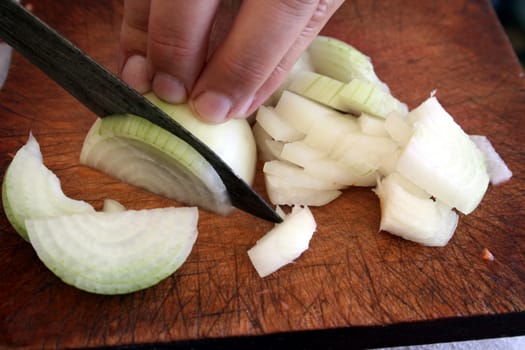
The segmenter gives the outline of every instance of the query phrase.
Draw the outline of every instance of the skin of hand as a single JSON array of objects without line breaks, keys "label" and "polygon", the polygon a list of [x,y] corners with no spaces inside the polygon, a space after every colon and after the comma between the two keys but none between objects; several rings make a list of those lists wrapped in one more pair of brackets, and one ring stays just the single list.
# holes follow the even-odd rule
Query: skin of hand
[{"label": "skin of hand", "polygon": [[241,5],[229,31],[212,54],[208,57],[209,38],[221,0],[125,0],[120,40],[120,74],[123,80],[140,93],[152,91],[163,100],[172,103],[188,102],[198,118],[209,123],[220,123],[232,118],[244,118],[254,112],[271,94],[279,85],[300,56],[344,0],[244,0]]}]

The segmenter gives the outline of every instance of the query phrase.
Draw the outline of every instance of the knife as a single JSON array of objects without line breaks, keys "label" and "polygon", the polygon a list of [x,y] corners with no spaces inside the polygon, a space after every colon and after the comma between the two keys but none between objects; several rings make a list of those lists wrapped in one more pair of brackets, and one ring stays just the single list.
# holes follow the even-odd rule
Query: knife
[{"label": "knife", "polygon": [[172,133],[187,143],[203,156],[214,168],[227,188],[233,206],[253,215],[272,222],[282,222],[281,217],[244,181],[235,174],[230,167],[207,146],[187,130],[109,71],[79,49],[20,5],[15,0],[0,0],[0,37],[40,69],[88,108],[102,118],[113,114],[132,114],[142,117]]}]

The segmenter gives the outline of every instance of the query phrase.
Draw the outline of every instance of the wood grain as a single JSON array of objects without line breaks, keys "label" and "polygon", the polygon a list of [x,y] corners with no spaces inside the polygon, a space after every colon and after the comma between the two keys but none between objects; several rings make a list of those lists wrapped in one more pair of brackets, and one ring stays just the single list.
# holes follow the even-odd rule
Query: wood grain
[{"label": "wood grain", "polygon": [[[188,260],[177,273],[153,288],[129,295],[111,297],[89,294],[65,285],[42,265],[29,245],[16,235],[2,214],[0,221],[0,348],[72,348],[173,342],[310,330],[355,329],[418,322],[525,313],[525,223],[524,218],[525,164],[525,95],[524,74],[487,1],[432,2],[409,0],[367,1],[347,1],[323,32],[349,42],[371,56],[379,76],[389,84],[394,94],[414,108],[436,88],[438,98],[468,133],[487,135],[515,174],[511,182],[489,189],[480,206],[471,215],[462,216],[455,236],[445,248],[425,248],[378,231],[380,213],[377,199],[370,189],[349,189],[339,199],[322,208],[312,208],[319,226],[308,251],[295,263],[262,280],[251,266],[246,252],[272,225],[236,210],[228,219],[201,211],[199,238]],[[31,129],[40,142],[46,165],[60,177],[64,190],[70,197],[87,200],[99,209],[104,198],[115,198],[130,208],[146,208],[179,204],[129,186],[77,164],[81,143],[95,116],[16,53],[12,68],[0,98],[0,169],[3,174],[13,154],[25,141]],[[33,12],[107,67],[115,72],[118,54],[118,34],[122,12],[121,1],[40,1],[33,2]],[[237,1],[224,1],[218,28],[227,28]],[[491,262],[482,259],[483,248],[488,248],[496,258]],[[259,193],[265,192],[260,174],[254,186]],[[523,323],[518,331],[525,332]]]}]

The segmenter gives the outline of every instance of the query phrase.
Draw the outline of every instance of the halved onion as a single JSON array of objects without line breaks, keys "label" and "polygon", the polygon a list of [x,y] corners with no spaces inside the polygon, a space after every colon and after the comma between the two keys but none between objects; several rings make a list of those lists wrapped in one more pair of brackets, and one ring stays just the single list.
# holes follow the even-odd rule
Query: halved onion
[{"label": "halved onion", "polygon": [[[224,215],[229,213],[233,210],[227,190],[217,173],[201,155],[186,143],[165,130],[140,117],[129,115],[119,115],[97,120],[89,132],[84,142],[80,158],[81,163],[102,171],[121,180],[186,204],[193,205]],[[200,139],[221,157],[232,169],[237,174],[249,184],[253,181],[256,159],[255,141],[248,122],[243,119],[234,119],[219,125],[210,125],[199,121],[192,113],[187,105],[171,105],[161,101],[153,95],[147,96],[169,115]]]}]

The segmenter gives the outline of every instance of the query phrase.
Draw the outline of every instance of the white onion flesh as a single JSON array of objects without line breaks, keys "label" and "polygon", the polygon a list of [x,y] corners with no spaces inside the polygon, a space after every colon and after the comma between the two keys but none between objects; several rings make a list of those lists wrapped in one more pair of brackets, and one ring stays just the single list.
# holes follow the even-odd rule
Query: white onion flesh
[{"label": "white onion flesh", "polygon": [[312,67],[314,68],[310,70],[346,83],[355,78],[371,82],[383,90],[389,92],[388,86],[377,77],[371,59],[360,51],[351,45],[335,38],[318,35],[312,42],[307,49]]},{"label": "white onion flesh", "polygon": [[[120,115],[97,120],[86,137],[80,157],[81,163],[102,171],[123,181],[189,205],[196,205],[204,209],[224,215],[228,214],[233,210],[227,190],[217,173],[206,160],[191,147],[170,133],[144,119],[129,115]],[[234,119],[219,125],[209,125],[197,120],[186,105],[170,105],[148,96],[162,109],[210,147],[242,178],[250,185],[253,180],[256,158],[255,142],[250,128],[246,120]]]},{"label": "white onion flesh", "polygon": [[408,114],[408,120],[412,123],[414,130],[397,163],[396,170],[402,175],[441,201],[465,214],[472,212],[480,202],[486,191],[489,179],[483,156],[468,136],[434,97],[430,98]]},{"label": "white onion flesh", "polygon": [[189,256],[197,236],[198,209],[194,207],[189,208],[166,208],[136,211],[132,210],[112,212],[99,212],[88,214],[79,214],[27,220],[26,223],[30,240],[40,259],[51,271],[66,283],[88,292],[100,294],[121,294],[130,293],[153,286],[175,272]]},{"label": "white onion flesh", "polygon": [[111,199],[105,199],[103,203],[103,206],[102,211],[105,212],[122,212],[127,210],[126,207],[119,202],[115,200]]},{"label": "white onion flesh", "polygon": [[[489,180],[488,165],[492,183],[497,184],[507,180],[513,175],[487,140],[475,137],[471,140],[439,103],[434,94],[409,113],[406,104],[393,97],[384,83],[379,80],[368,57],[351,46],[336,39],[318,36],[307,50],[311,66],[303,70],[298,68],[290,78],[273,111],[272,117],[281,120],[272,126],[280,130],[279,123],[284,123],[305,135],[301,139],[298,135],[292,140],[282,140],[270,156],[265,158],[265,180],[270,199],[275,204],[301,205],[307,203],[313,206],[313,195],[321,198],[320,203],[337,198],[342,190],[349,186],[376,186],[376,192],[384,198],[404,198],[408,201],[405,207],[384,199],[382,205],[387,213],[380,227],[400,236],[431,246],[443,245],[449,240],[457,224],[457,216],[452,207],[467,215],[475,209],[485,194]],[[417,206],[418,201],[423,207],[421,215],[433,223],[425,229],[424,220],[410,219],[412,223],[395,218],[396,213]],[[423,192],[416,195],[407,189],[407,183]],[[273,136],[267,134],[265,143],[274,142]],[[481,153],[475,146],[473,140],[480,144]]]},{"label": "white onion flesh", "polygon": [[86,202],[72,199],[66,196],[62,190],[60,181],[56,175],[44,165],[39,143],[31,133],[27,143],[19,149],[8,167],[2,183],[2,201],[5,214],[12,226],[25,240],[29,241],[25,224],[26,219],[46,217],[79,213],[91,213],[95,211],[93,207]]},{"label": "white onion flesh", "polygon": [[366,134],[372,136],[378,136],[385,137],[389,136],[385,126],[385,119],[376,117],[365,113],[361,113],[361,115],[357,118],[357,122],[360,127],[361,131]]},{"label": "white onion flesh", "polygon": [[267,141],[273,141],[272,137],[266,132],[258,122],[255,122],[252,128],[252,130],[257,147],[257,154],[259,159],[263,161],[267,161],[275,159],[273,151],[268,144]]},{"label": "white onion flesh", "polygon": [[388,135],[400,146],[405,146],[408,142],[413,132],[413,128],[407,120],[407,117],[395,112],[391,112],[387,117],[384,125]]},{"label": "white onion flesh", "polygon": [[304,251],[308,249],[310,241],[317,227],[315,220],[312,213],[308,207],[293,207],[292,212],[284,217],[282,223],[278,224],[261,238],[256,243],[248,252],[248,256],[260,277],[265,277],[297,259]]},{"label": "white onion flesh", "polygon": [[[306,188],[322,190],[336,190],[344,187],[339,183],[312,176],[307,173],[304,168],[290,163],[279,160],[264,162],[263,171],[266,176],[271,176],[281,179],[281,184]],[[276,184],[276,181],[272,182]],[[276,201],[271,203],[277,203]],[[284,204],[283,202],[278,204]]]},{"label": "white onion flesh", "polygon": [[454,233],[458,222],[458,216],[451,207],[438,200],[433,200],[429,194],[421,190],[397,173],[392,173],[378,182],[377,186],[374,191],[380,199],[381,215],[380,229],[409,240],[428,246],[443,246],[447,244]]},{"label": "white onion flesh", "polygon": [[490,141],[486,136],[480,135],[470,135],[471,139],[479,150],[480,150],[484,157],[491,183],[494,185],[498,185],[507,181],[512,177],[512,172],[501,157],[497,152]]},{"label": "white onion flesh", "polygon": [[296,75],[288,90],[340,111],[357,115],[364,112],[378,117],[385,118],[390,112],[396,112],[403,115],[407,113],[407,106],[399,101],[389,93],[378,87],[374,84],[364,80],[354,79],[346,83],[331,78],[314,72],[305,71]]},{"label": "white onion flesh", "polygon": [[299,140],[303,138],[304,134],[288,124],[285,120],[281,119],[276,113],[272,107],[261,106],[258,110],[256,118],[261,127],[276,141],[282,141],[289,142]]}]

